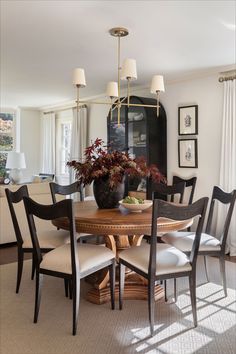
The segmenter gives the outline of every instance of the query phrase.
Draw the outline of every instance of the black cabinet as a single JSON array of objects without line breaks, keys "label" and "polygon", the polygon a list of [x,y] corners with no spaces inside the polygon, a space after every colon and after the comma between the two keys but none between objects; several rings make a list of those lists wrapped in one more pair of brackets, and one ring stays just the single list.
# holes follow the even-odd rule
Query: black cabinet
[{"label": "black cabinet", "polygon": [[[108,143],[111,150],[128,151],[132,158],[143,156],[146,160],[148,165],[156,164],[163,175],[167,176],[167,148],[166,143],[167,139],[166,124],[166,114],[163,106],[160,105],[159,117],[157,117],[156,108],[150,107],[133,107],[121,106],[120,124],[118,124],[117,109],[112,112],[112,118],[110,111],[107,120]],[[130,177],[126,184],[126,194],[131,191],[138,191],[146,189],[146,197],[150,199],[151,198],[150,185],[151,181],[141,181],[138,179],[131,179]],[[145,98],[134,96],[130,96],[130,103],[152,105],[156,105],[156,100],[149,98]]]}]

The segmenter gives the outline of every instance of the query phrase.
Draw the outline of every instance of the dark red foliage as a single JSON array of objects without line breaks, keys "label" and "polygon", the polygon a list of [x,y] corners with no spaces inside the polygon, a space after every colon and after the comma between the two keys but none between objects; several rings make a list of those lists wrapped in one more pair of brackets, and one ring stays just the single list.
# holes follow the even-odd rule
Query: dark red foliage
[{"label": "dark red foliage", "polygon": [[76,177],[83,185],[92,184],[90,183],[96,179],[103,178],[109,178],[111,190],[118,185],[122,180],[125,175],[136,177],[150,177],[156,182],[165,181],[164,177],[155,165],[147,166],[145,159],[143,158],[132,159],[128,153],[119,151],[109,151],[105,145],[102,139],[97,138],[92,145],[86,148],[84,153],[85,157],[84,161],[80,162],[75,160],[67,162],[67,165],[73,168],[76,172]]}]

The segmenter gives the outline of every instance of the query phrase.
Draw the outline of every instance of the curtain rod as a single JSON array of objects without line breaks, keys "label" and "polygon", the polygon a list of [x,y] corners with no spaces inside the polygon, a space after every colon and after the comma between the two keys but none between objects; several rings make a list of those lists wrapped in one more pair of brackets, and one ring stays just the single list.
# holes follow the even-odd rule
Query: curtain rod
[{"label": "curtain rod", "polygon": [[[51,111],[47,111],[43,112],[43,114],[47,114],[54,113],[60,111],[64,111],[70,109],[76,108],[77,106],[75,105],[73,106],[72,106],[65,108],[59,108]],[[80,104],[79,109],[83,108],[87,108],[87,105],[85,104],[82,105],[81,106]]]},{"label": "curtain rod", "polygon": [[231,76],[226,76],[222,77],[224,76],[219,77],[219,82],[222,82],[230,80],[235,80],[236,78],[236,74]]}]

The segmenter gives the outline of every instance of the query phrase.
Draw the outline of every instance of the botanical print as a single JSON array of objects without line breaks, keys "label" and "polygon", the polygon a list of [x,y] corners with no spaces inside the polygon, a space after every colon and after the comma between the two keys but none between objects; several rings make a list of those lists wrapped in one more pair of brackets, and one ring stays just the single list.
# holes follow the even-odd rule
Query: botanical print
[{"label": "botanical print", "polygon": [[179,107],[178,111],[179,113],[178,117],[179,131],[179,135],[194,135],[198,133],[197,121],[198,119],[198,110],[196,105],[193,106]]},{"label": "botanical print", "polygon": [[181,140],[180,138],[179,143],[178,149],[179,153],[179,167],[193,168],[197,167],[197,140],[195,139],[185,140]]}]

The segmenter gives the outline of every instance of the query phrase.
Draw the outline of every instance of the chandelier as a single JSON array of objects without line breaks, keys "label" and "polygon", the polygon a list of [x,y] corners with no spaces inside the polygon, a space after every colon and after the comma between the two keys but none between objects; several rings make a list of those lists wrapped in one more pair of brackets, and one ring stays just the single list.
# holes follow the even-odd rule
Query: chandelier
[{"label": "chandelier", "polygon": [[[152,79],[150,91],[151,93],[156,95],[157,102],[156,105],[140,104],[130,103],[130,82],[137,79],[136,59],[124,59],[122,67],[120,64],[120,39],[128,35],[129,33],[128,29],[120,27],[116,27],[109,30],[110,35],[117,37],[118,41],[118,63],[117,74],[118,72],[117,82],[110,82],[107,84],[106,95],[110,98],[110,102],[88,101],[90,102],[81,101],[79,96],[80,92],[80,89],[86,86],[85,71],[81,68],[75,68],[73,78],[73,83],[77,89],[77,112],[78,112],[80,104],[90,103],[97,104],[106,104],[111,105],[111,119],[112,117],[112,112],[117,108],[118,124],[120,124],[120,111],[122,106],[133,107],[151,107],[156,108],[158,118],[159,114],[159,103],[160,91],[165,92],[164,85],[163,75],[154,75]],[[127,80],[127,96],[122,99],[120,95],[121,87],[121,80]]]}]

